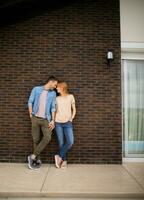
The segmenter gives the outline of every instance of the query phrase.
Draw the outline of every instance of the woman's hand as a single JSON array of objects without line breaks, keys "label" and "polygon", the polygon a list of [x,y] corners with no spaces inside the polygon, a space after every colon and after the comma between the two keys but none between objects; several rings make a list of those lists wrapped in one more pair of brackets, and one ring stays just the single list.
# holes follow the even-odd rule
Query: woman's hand
[{"label": "woman's hand", "polygon": [[49,124],[49,126],[48,126],[51,131],[55,128],[55,123],[53,119]]},{"label": "woman's hand", "polygon": [[73,122],[74,117],[72,117],[69,121]]}]

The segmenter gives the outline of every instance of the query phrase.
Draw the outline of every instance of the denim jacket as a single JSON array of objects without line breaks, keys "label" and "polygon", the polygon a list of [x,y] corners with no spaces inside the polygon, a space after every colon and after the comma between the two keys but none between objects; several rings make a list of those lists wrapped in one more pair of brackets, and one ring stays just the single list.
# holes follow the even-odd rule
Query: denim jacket
[{"label": "denim jacket", "polygon": [[[43,86],[37,86],[33,88],[30,95],[28,102],[28,106],[32,106],[32,115],[34,115],[38,112],[39,106],[39,99],[42,92],[44,88]],[[50,122],[52,118],[52,112],[55,112],[56,110],[56,92],[53,90],[49,90],[47,95],[46,106],[46,110],[45,112],[47,120]]]}]

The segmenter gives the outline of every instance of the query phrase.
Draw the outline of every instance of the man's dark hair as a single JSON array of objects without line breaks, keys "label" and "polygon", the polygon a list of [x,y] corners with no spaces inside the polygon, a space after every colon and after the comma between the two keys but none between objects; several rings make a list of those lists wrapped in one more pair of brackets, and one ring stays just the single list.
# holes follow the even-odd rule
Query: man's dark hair
[{"label": "man's dark hair", "polygon": [[46,81],[45,83],[48,83],[50,81],[58,81],[55,76],[49,76],[49,77]]}]

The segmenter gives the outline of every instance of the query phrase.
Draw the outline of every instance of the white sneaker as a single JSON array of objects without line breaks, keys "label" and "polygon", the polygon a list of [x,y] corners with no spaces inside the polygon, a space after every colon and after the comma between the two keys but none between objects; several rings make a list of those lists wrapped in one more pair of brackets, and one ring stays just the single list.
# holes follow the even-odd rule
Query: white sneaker
[{"label": "white sneaker", "polygon": [[62,169],[66,169],[67,167],[67,161],[63,161],[61,165],[61,167]]},{"label": "white sneaker", "polygon": [[60,156],[59,155],[55,155],[55,164],[57,168],[61,168],[60,167],[62,160]]}]

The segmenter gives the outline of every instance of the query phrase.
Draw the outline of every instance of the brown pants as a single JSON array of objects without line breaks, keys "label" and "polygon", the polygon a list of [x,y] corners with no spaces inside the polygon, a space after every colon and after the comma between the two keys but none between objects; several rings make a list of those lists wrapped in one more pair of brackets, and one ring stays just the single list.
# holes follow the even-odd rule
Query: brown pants
[{"label": "brown pants", "polygon": [[[33,115],[31,119],[32,125],[32,134],[34,147],[34,151],[33,154],[37,156],[39,156],[39,154],[43,151],[46,146],[50,141],[51,139],[52,131],[48,128],[49,124],[50,123],[46,120],[48,119],[39,118],[34,116]],[[41,130],[43,135],[41,139]]]}]

